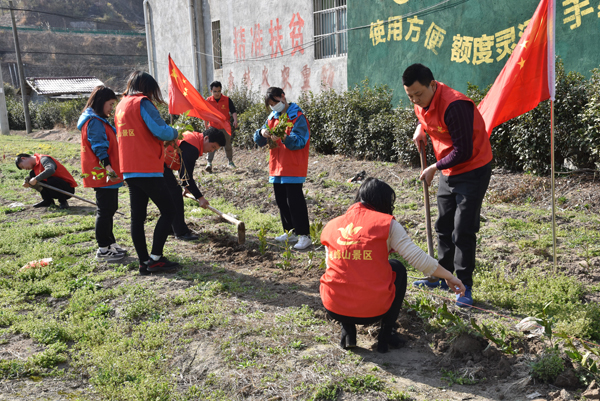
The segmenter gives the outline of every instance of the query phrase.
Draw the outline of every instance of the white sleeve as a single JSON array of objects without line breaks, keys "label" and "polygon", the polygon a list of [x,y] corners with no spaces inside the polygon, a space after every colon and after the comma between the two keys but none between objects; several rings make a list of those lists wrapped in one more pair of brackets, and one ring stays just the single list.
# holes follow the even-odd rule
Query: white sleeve
[{"label": "white sleeve", "polygon": [[402,225],[394,219],[390,225],[390,231],[387,243],[388,245],[388,251],[393,250],[400,254],[409,264],[426,275],[429,276],[438,268],[438,261],[431,257],[420,248],[412,242]]}]

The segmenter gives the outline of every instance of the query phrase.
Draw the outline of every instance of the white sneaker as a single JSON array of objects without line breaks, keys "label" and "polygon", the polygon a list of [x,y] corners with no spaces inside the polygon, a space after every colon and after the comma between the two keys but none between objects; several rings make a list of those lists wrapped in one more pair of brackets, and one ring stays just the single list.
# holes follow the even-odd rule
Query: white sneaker
[{"label": "white sneaker", "polygon": [[117,262],[121,260],[125,257],[125,254],[120,253],[116,253],[111,250],[110,249],[103,253],[99,248],[96,253],[96,260],[110,263]]},{"label": "white sneaker", "polygon": [[312,245],[312,242],[310,237],[306,235],[300,235],[298,238],[298,242],[294,247],[295,249],[302,250],[307,248]]},{"label": "white sneaker", "polygon": [[108,247],[110,251],[121,254],[126,255],[127,255],[128,251],[125,249],[121,247],[116,243],[114,243]]},{"label": "white sneaker", "polygon": [[283,235],[276,237],[275,238],[276,241],[281,242],[285,242],[286,240],[289,242],[295,241],[297,240],[297,236],[294,234],[293,234],[289,236],[287,235],[289,234],[285,233]]}]

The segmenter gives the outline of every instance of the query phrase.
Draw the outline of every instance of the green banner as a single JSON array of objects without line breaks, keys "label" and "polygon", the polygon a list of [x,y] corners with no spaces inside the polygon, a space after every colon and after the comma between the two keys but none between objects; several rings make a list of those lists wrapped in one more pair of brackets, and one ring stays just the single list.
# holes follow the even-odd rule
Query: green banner
[{"label": "green banner", "polygon": [[[374,84],[388,84],[395,92],[394,102],[401,100],[405,106],[408,101],[404,91],[401,77],[405,68],[414,63],[426,64],[432,71],[435,78],[464,93],[469,82],[483,88],[493,83],[508,59],[539,4],[539,0],[374,0],[370,1],[348,0],[348,83],[349,87],[367,78]],[[600,66],[600,0],[556,0],[556,54],[562,58],[567,71],[577,71],[589,77],[590,70]]]}]

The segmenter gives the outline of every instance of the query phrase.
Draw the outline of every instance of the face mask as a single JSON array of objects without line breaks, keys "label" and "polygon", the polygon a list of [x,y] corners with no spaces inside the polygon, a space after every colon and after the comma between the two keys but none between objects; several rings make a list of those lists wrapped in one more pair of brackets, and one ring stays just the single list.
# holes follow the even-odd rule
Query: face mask
[{"label": "face mask", "polygon": [[280,113],[285,109],[285,104],[281,101],[274,106],[270,106],[270,107],[272,110],[272,111]]}]

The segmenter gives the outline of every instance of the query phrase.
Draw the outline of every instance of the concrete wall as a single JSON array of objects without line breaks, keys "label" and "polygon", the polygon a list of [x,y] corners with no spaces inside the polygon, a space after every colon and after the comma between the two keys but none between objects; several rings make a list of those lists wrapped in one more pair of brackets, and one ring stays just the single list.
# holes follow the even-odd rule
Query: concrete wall
[{"label": "concrete wall", "polygon": [[[288,99],[296,100],[303,91],[319,92],[323,89],[345,90],[347,86],[346,57],[336,57],[318,60],[314,60],[313,33],[313,0],[302,0],[295,2],[286,2],[270,0],[256,1],[214,0],[194,0],[196,11],[202,9],[202,18],[198,14],[195,28],[199,50],[202,46],[204,55],[199,54],[197,64],[201,81],[200,90],[204,89],[205,84],[217,80],[221,81],[226,91],[244,83],[253,90],[264,93],[269,85],[283,87]],[[187,78],[194,83],[192,44],[189,14],[189,0],[148,0],[152,10],[153,50],[155,55],[156,79],[166,92],[168,77],[168,53]],[[214,71],[212,55],[212,21],[220,21],[221,29],[223,68]],[[277,31],[270,33],[271,23],[277,28],[279,18],[279,49],[276,40],[270,45],[272,36],[277,37]],[[299,17],[304,22],[302,27],[290,27],[290,22],[300,23]],[[291,35],[296,35],[294,42]]]}]

